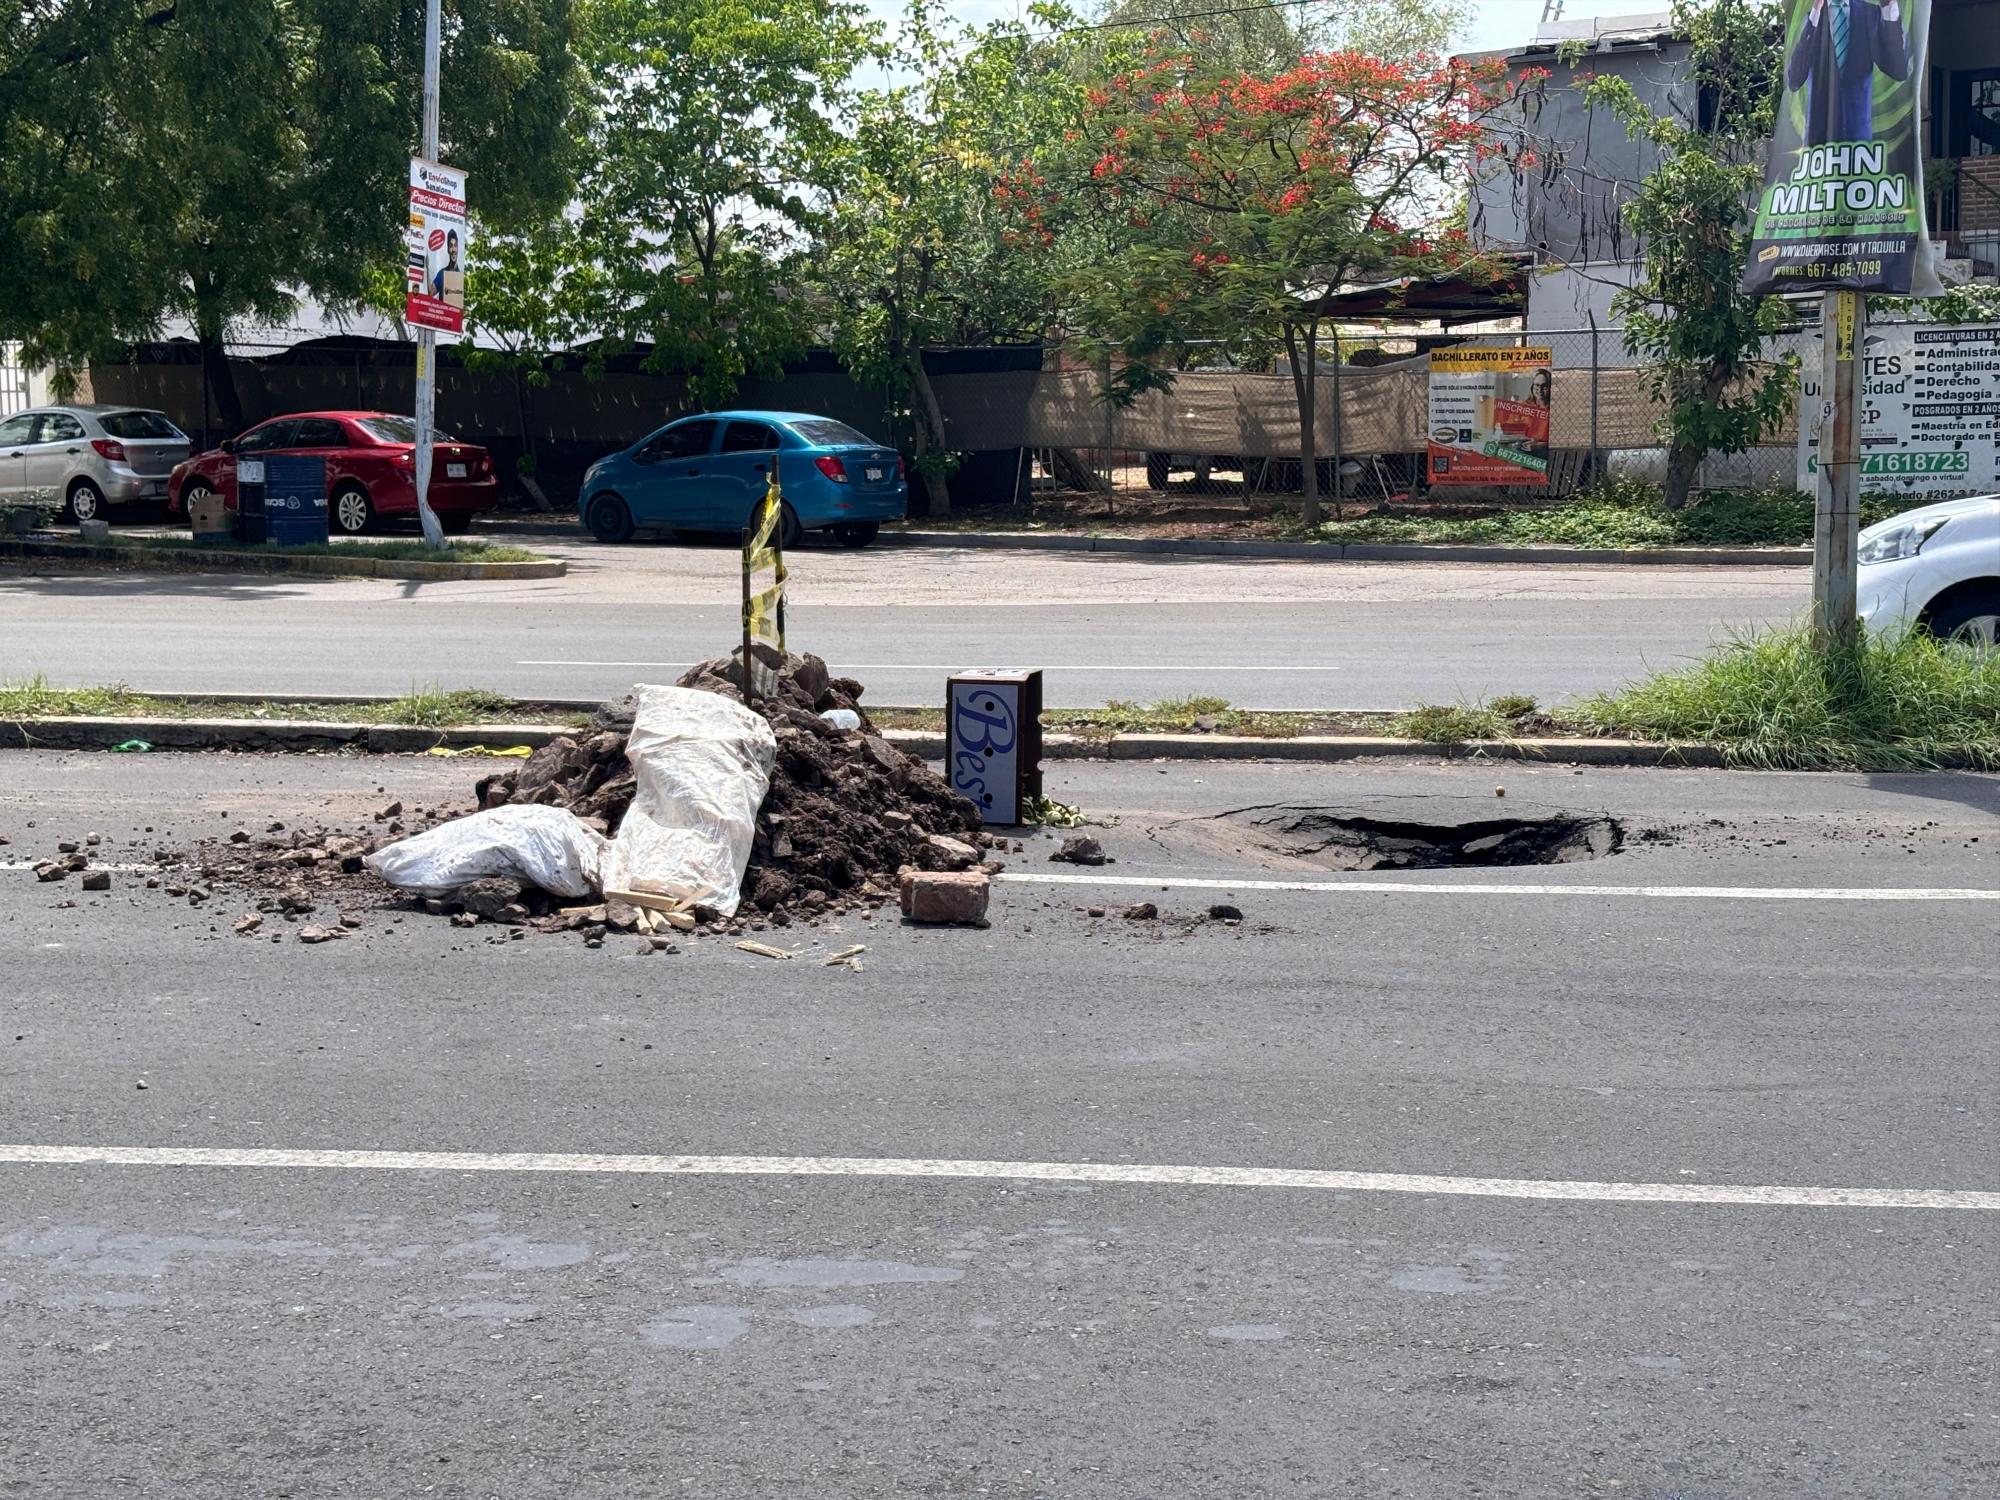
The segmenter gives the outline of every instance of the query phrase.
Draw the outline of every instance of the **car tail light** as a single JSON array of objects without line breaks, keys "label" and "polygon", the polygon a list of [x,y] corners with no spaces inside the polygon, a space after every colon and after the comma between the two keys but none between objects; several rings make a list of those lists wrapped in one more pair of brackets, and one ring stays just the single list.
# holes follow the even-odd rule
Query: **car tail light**
[{"label": "car tail light", "polygon": [[823,455],[815,458],[815,465],[824,476],[836,483],[848,483],[848,477],[843,461],[839,456]]},{"label": "car tail light", "polygon": [[482,452],[476,462],[474,472],[481,476],[487,476],[494,473],[494,466],[490,455]]},{"label": "car tail light", "polygon": [[109,439],[97,439],[91,441],[91,446],[101,457],[114,462],[126,462],[127,452],[121,442]]},{"label": "car tail light", "polygon": [[900,452],[896,455],[895,466],[896,477],[898,481],[903,481],[906,477],[906,469],[905,460]]}]

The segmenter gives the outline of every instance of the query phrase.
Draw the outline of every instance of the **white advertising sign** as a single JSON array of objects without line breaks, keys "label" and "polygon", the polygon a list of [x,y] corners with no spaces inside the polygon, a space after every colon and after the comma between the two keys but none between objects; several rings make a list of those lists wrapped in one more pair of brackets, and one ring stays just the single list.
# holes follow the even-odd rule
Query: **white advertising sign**
[{"label": "white advertising sign", "polygon": [[[1865,333],[1860,374],[1862,492],[1904,492],[1914,497],[1944,497],[2000,489],[2000,325],[1891,324],[1871,328]],[[1811,493],[1816,488],[1819,429],[1826,400],[1820,388],[1819,354],[1808,350],[1801,369],[1798,465],[1798,488]]]},{"label": "white advertising sign", "polygon": [[410,170],[405,321],[412,325],[456,333],[464,331],[465,267],[469,259],[470,244],[466,213],[466,173],[419,158],[411,158]]}]

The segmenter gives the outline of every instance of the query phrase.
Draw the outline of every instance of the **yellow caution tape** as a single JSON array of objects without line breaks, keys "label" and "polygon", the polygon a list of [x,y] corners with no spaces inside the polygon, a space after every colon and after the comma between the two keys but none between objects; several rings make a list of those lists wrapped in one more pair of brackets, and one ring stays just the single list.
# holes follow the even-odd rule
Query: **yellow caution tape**
[{"label": "yellow caution tape", "polygon": [[479,756],[519,758],[525,759],[533,755],[533,748],[525,745],[505,747],[492,747],[481,745],[472,745],[457,748],[433,747],[423,753],[440,757]]}]

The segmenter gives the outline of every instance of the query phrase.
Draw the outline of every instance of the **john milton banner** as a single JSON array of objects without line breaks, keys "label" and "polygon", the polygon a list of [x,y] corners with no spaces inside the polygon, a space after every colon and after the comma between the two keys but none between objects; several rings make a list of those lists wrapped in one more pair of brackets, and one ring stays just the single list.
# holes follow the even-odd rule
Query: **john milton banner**
[{"label": "john milton banner", "polygon": [[1743,285],[1752,294],[1839,289],[1928,296],[1941,290],[1925,219],[1920,98],[1924,80],[1930,0],[1793,0],[1785,32],[1783,84],[1765,182],[1757,206]]}]

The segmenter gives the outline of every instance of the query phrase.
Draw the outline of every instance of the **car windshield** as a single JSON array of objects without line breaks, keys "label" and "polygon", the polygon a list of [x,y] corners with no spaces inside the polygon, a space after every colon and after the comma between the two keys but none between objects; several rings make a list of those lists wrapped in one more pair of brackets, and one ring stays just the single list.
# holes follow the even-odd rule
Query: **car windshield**
[{"label": "car windshield", "polygon": [[[378,416],[360,419],[358,424],[373,437],[382,442],[398,444],[414,444],[416,440],[415,421],[411,418],[396,416]],[[451,442],[455,440],[451,435],[440,430],[434,430],[433,437],[435,442]]]},{"label": "car windshield", "polygon": [[792,422],[788,424],[806,442],[820,446],[879,446],[869,437],[844,423],[831,419],[820,418]]},{"label": "car windshield", "polygon": [[135,410],[103,414],[99,418],[100,424],[108,435],[116,439],[139,440],[155,439],[170,440],[185,440],[185,435],[163,415],[154,411]]}]

